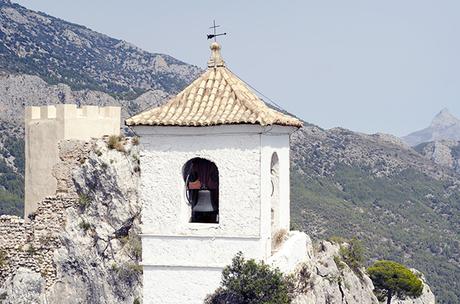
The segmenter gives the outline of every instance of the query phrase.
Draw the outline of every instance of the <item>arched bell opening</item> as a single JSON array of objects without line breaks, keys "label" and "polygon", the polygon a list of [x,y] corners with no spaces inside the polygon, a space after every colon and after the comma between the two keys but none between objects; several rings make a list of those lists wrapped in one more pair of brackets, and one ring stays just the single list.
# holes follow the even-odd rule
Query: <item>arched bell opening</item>
[{"label": "arched bell opening", "polygon": [[193,158],[185,163],[183,167],[183,177],[185,185],[185,192],[187,200],[191,207],[191,215],[190,222],[197,223],[219,223],[219,175],[217,166],[212,162],[206,159],[200,158]]},{"label": "arched bell opening", "polygon": [[280,201],[279,168],[279,160],[278,156],[276,152],[273,152],[271,159],[270,173],[271,189],[271,237],[272,241],[271,243],[272,251],[276,250],[278,240],[276,236],[279,231],[280,227]]}]

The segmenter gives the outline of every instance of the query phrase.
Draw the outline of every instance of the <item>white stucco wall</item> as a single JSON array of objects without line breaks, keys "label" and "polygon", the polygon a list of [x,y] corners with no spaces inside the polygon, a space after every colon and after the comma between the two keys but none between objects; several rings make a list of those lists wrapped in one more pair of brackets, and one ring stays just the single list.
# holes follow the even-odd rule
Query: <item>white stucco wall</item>
[{"label": "white stucco wall", "polygon": [[[167,235],[196,235],[231,236],[238,237],[243,236],[260,237],[260,135],[255,133],[241,133],[236,134],[216,133],[219,129],[210,129],[211,134],[172,134],[165,136],[160,134],[147,136],[143,136],[138,132],[141,137],[141,184],[140,196],[143,206],[143,233],[147,233]],[[219,224],[205,224],[189,223],[191,209],[186,201],[182,171],[184,164],[189,160],[196,157],[205,158],[215,163],[219,172]]]},{"label": "white stucco wall", "polygon": [[289,231],[290,225],[290,176],[289,135],[280,131],[287,131],[283,129],[261,134],[261,203],[262,215],[261,219],[262,233],[262,237],[267,240],[267,251],[271,250],[271,238],[272,234],[271,225],[271,205],[272,201],[271,196],[272,190],[270,170],[271,172],[271,162],[273,153],[278,154],[279,166],[279,201],[278,229],[284,229]]},{"label": "white stucco wall", "polygon": [[153,267],[145,266],[143,276],[143,304],[202,304],[206,296],[214,291],[220,284],[222,268],[211,268],[167,267]]},{"label": "white stucco wall", "polygon": [[[280,166],[280,225],[289,230],[289,134],[294,129],[283,127],[264,127],[249,125],[231,126],[203,127],[135,127],[134,131],[140,136],[141,150],[140,164],[141,170],[140,197],[143,206],[142,213],[142,236],[144,275],[144,303],[202,303],[205,295],[213,292],[219,284],[221,271],[231,260],[238,251],[242,251],[245,257],[266,260],[271,256],[271,234],[270,205],[271,186],[270,177],[270,164],[273,151],[278,154]],[[182,168],[187,161],[196,157],[205,158],[215,163],[219,171],[219,224],[189,223],[191,211],[186,201]]]},{"label": "white stucco wall", "polygon": [[265,249],[260,238],[222,237],[216,237],[190,236],[186,237],[182,236],[165,236],[143,235],[143,265],[155,266],[159,267],[164,266],[205,267],[218,267],[222,268],[230,264],[233,257],[240,251],[244,252],[245,256],[259,260],[265,259]]}]

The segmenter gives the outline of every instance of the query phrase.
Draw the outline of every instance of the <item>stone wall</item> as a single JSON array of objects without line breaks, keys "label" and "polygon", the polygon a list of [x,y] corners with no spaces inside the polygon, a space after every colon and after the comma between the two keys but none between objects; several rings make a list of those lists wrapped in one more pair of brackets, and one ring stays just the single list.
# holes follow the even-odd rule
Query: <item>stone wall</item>
[{"label": "stone wall", "polygon": [[64,140],[59,143],[59,162],[53,167],[53,175],[56,180],[56,195],[47,197],[38,203],[37,209],[26,219],[10,216],[0,216],[0,303],[18,304],[25,303],[55,304],[60,303],[74,304],[81,303],[132,303],[141,297],[142,283],[139,263],[141,254],[139,219],[140,211],[137,196],[137,190],[139,174],[138,162],[139,158],[136,140],[121,138],[115,147],[108,144],[108,137],[97,140],[85,141]]},{"label": "stone wall", "polygon": [[28,219],[22,219],[15,216],[0,215],[0,248],[5,256],[3,266],[1,267],[0,278],[4,279],[14,274],[18,268],[23,267],[40,274],[45,280],[47,289],[56,282],[56,268],[53,262],[53,252],[62,245],[59,237],[66,226],[67,215],[66,209],[75,205],[78,200],[78,196],[72,180],[72,171],[87,158],[91,148],[90,143],[78,141],[63,141],[58,144],[59,160],[50,173],[57,181],[57,195],[46,197],[38,203],[35,211],[29,214]]},{"label": "stone wall", "polygon": [[39,203],[37,210],[31,215],[30,220],[26,220],[13,216],[0,216],[0,248],[5,254],[5,261],[0,273],[0,278],[3,279],[14,274],[22,266],[42,275],[46,282],[47,287],[52,286],[56,280],[56,270],[53,260],[53,252],[61,246],[59,235],[65,227],[65,209],[75,204],[75,198],[61,197],[48,197]]}]

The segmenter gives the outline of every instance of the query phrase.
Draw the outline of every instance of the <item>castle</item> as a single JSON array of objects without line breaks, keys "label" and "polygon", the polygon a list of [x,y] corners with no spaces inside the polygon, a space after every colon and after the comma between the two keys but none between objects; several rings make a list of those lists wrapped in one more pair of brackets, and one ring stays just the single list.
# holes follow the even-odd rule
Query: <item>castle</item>
[{"label": "castle", "polygon": [[[241,80],[228,69],[220,53],[220,45],[213,42],[207,70],[186,88],[163,105],[146,111],[127,119],[126,124],[140,137],[140,162],[141,182],[138,191],[142,206],[142,258],[144,291],[143,296],[144,303],[202,303],[204,298],[218,287],[223,269],[240,250],[246,257],[271,262],[287,273],[306,255],[305,234],[290,232],[289,171],[289,136],[303,124],[297,119],[269,107]],[[89,106],[78,108],[74,105],[59,105],[26,108],[26,216],[34,211],[39,200],[56,192],[56,179],[50,173],[58,158],[57,143],[64,139],[87,139],[106,135],[119,134],[120,109],[116,107],[101,108]],[[282,247],[279,240],[284,240]]]},{"label": "castle", "polygon": [[81,140],[88,140],[92,138],[99,138],[105,135],[118,135],[120,132],[120,107],[108,107],[86,106],[79,108],[74,104],[61,104],[59,105],[51,105],[39,107],[26,107],[25,118],[25,156],[26,160],[25,175],[25,218],[36,210],[38,202],[42,200],[46,197],[55,194],[57,189],[57,184],[56,177],[51,174],[53,167],[58,163],[58,145],[59,141],[68,139]]}]

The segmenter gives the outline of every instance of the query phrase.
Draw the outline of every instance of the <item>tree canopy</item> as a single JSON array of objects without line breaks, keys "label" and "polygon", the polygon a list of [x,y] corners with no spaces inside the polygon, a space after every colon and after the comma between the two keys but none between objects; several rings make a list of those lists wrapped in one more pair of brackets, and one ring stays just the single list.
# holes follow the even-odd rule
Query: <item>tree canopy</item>
[{"label": "tree canopy", "polygon": [[232,260],[232,264],[223,269],[221,287],[217,289],[215,293],[209,296],[206,301],[207,304],[232,304],[236,303],[255,304],[287,304],[291,303],[290,288],[289,281],[278,269],[274,269],[262,262],[257,262],[252,259],[246,260],[240,251]]},{"label": "tree canopy", "polygon": [[408,297],[416,298],[422,294],[423,288],[423,283],[412,271],[403,265],[393,261],[382,260],[375,262],[375,263],[367,269],[369,275],[373,282],[375,288],[382,298],[387,298],[387,304],[390,304],[393,297],[395,296],[401,299]]}]

